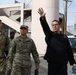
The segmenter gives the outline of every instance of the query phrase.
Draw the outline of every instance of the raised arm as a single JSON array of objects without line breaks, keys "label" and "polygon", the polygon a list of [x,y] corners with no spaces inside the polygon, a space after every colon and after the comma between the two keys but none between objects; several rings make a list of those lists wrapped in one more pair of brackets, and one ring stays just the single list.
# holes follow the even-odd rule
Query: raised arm
[{"label": "raised arm", "polygon": [[40,9],[39,7],[38,12],[40,15],[40,22],[41,24],[45,35],[47,36],[53,32],[51,31],[46,20],[45,13],[43,9],[41,7]]}]

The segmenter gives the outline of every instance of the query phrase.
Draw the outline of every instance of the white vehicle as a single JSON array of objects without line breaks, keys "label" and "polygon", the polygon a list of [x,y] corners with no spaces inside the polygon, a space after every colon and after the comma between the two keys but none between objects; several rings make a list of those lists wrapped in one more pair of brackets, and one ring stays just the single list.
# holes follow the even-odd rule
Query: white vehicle
[{"label": "white vehicle", "polygon": [[73,36],[68,36],[69,41],[71,46],[74,53],[76,53],[76,36],[72,35]]}]

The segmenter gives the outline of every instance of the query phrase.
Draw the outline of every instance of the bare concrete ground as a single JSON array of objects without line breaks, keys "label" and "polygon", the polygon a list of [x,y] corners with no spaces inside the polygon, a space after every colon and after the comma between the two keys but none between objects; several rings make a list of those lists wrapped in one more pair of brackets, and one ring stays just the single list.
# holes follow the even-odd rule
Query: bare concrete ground
[{"label": "bare concrete ground", "polygon": [[[41,61],[39,71],[39,75],[47,75],[47,69],[48,71],[47,67],[47,63],[46,60],[44,60],[41,56],[40,59],[40,63]],[[68,66],[68,75],[76,75],[72,73],[72,66],[69,65],[69,62],[67,66]],[[32,66],[31,75],[34,75],[35,66],[34,65],[34,61],[32,59]],[[76,60],[76,55],[75,58]]]}]

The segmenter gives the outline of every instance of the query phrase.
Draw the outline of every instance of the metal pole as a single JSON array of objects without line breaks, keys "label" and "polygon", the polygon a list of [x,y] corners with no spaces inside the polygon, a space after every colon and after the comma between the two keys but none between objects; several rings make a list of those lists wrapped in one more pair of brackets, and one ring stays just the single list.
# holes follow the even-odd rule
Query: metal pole
[{"label": "metal pole", "polygon": [[64,14],[64,34],[68,33],[67,32],[67,10],[68,2],[70,2],[72,1],[64,0],[65,1],[65,5]]},{"label": "metal pole", "polygon": [[65,3],[64,15],[64,34],[66,34],[67,28],[67,5],[68,1],[66,0]]}]

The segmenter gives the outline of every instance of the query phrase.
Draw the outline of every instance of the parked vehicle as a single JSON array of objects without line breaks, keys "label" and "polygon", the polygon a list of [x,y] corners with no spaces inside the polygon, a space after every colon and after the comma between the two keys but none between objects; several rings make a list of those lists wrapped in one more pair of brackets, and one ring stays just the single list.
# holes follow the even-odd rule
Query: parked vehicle
[{"label": "parked vehicle", "polygon": [[74,53],[76,53],[76,36],[68,36],[70,44]]}]

